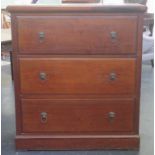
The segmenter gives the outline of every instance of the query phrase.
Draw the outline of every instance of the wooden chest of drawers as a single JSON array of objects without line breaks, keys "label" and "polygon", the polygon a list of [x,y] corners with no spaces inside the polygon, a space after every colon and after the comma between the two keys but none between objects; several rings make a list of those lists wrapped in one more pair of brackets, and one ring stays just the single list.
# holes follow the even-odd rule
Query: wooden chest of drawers
[{"label": "wooden chest of drawers", "polygon": [[50,6],[9,6],[8,9],[11,13],[12,25],[13,47],[13,64],[16,107],[16,148],[19,149],[121,149],[137,149],[139,146],[139,106],[140,96],[141,62],[142,31],[143,13],[146,9],[144,6],[136,4],[132,5],[72,5]]}]

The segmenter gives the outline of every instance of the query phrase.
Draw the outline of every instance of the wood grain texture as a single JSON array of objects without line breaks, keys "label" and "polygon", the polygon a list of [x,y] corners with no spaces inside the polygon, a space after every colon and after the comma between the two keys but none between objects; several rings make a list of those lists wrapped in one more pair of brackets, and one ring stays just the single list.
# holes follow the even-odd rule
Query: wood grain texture
[{"label": "wood grain texture", "polygon": [[[59,54],[118,54],[132,54],[136,52],[136,47],[137,25],[137,16],[115,16],[117,17],[111,16],[98,16],[94,15],[90,16],[82,14],[84,15],[78,15],[56,16],[21,16],[17,17],[18,23],[18,42],[19,52],[25,54],[32,53],[36,54],[39,53],[46,54],[44,53]],[[44,39],[40,40],[39,34],[43,32],[45,36]],[[112,32],[116,33],[116,37],[114,40],[111,35]]]},{"label": "wood grain texture", "polygon": [[21,132],[21,111],[20,96],[19,89],[20,91],[19,75],[19,70],[18,57],[17,53],[18,49],[18,45],[17,32],[17,28],[16,15],[12,14],[11,15],[11,21],[12,37],[13,38],[12,41],[13,49],[12,54],[13,76],[14,87],[15,101],[15,107],[16,113],[15,111],[16,119],[16,134],[20,134]]},{"label": "wood grain texture", "polygon": [[[70,58],[29,58],[20,58],[20,70],[21,92],[24,93],[32,93],[32,94],[36,93],[40,94],[44,93],[44,94],[48,93],[55,94],[115,94],[135,94],[135,63],[136,63],[135,59],[129,58]],[[42,72],[46,74],[46,80],[41,80],[39,76]],[[110,80],[111,73],[116,73],[116,80]]]},{"label": "wood grain texture", "polygon": [[35,150],[33,149],[40,150],[74,150],[87,150],[106,149],[138,149],[139,147],[139,137],[138,135],[134,135],[130,136],[128,135],[120,136],[122,135],[116,136],[101,136],[103,135],[95,136],[90,135],[86,136],[61,136],[24,136],[20,135],[22,136],[16,136],[16,149]]},{"label": "wood grain texture", "polygon": [[39,5],[19,6],[19,5],[9,6],[8,5],[7,10],[12,13],[33,13],[31,12],[40,13],[49,13],[47,12],[53,13],[60,12],[58,13],[63,13],[67,12],[71,13],[75,12],[79,13],[83,12],[87,13],[86,12],[90,13],[91,12],[97,13],[95,12],[112,13],[142,13],[146,11],[147,7],[143,5],[133,3],[135,4],[122,4],[118,5],[98,4],[85,5],[79,4],[65,5],[57,5],[53,6],[45,5]]},{"label": "wood grain texture", "polygon": [[136,79],[136,104],[137,102],[135,109],[136,117],[135,121],[136,127],[135,129],[138,134],[139,132],[139,126],[140,110],[140,103],[141,91],[140,87],[141,89],[141,78],[142,62],[142,44],[143,34],[142,36],[143,32],[143,14],[140,14],[138,17],[138,35],[139,33],[137,40],[137,58],[136,73],[137,73],[136,76],[137,74]]},{"label": "wood grain texture", "polygon": [[[40,100],[32,99],[22,99],[22,106],[23,128],[23,132],[36,132],[34,133],[41,132],[39,133],[50,132],[52,135],[52,132],[60,134],[63,133],[73,132],[75,134],[81,133],[85,134],[90,132],[92,134],[96,134],[96,132],[100,132],[100,134],[107,131],[111,132],[113,134],[119,131],[125,132],[129,132],[133,131],[134,108],[135,104],[132,100],[97,100],[99,99],[93,100],[48,100],[42,99],[44,100],[38,99]],[[41,113],[46,111],[47,115],[45,122],[42,122]],[[109,115],[110,112],[114,112],[115,114],[114,118],[110,118]]]},{"label": "wood grain texture", "polygon": [[[140,91],[142,43],[143,13],[146,9],[144,6],[135,4],[127,5],[81,5],[43,6],[9,6],[8,9],[11,13],[12,25],[13,47],[13,60],[16,109],[16,149],[54,149],[58,150],[71,149],[135,149],[139,148],[139,119]],[[47,112],[48,118],[46,123],[40,123],[40,112]],[[110,112],[115,112],[116,116],[114,121],[109,123],[106,114]],[[110,39],[109,32],[117,32],[117,36],[115,41]],[[45,37],[42,41],[38,40],[38,32],[44,32]],[[40,72],[46,73],[45,81],[40,79]],[[116,73],[116,79],[110,80],[110,73]]]}]

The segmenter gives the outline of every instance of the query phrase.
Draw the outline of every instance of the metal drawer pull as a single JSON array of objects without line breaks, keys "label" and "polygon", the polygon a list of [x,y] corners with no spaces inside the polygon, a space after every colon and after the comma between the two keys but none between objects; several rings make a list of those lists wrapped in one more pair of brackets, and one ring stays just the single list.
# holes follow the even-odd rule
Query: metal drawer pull
[{"label": "metal drawer pull", "polygon": [[116,116],[116,113],[114,112],[109,112],[108,115],[110,121],[114,120]]},{"label": "metal drawer pull", "polygon": [[116,73],[110,73],[109,79],[112,81],[116,80]]},{"label": "metal drawer pull", "polygon": [[42,123],[46,123],[47,121],[47,113],[46,112],[42,112],[40,113],[41,121]]},{"label": "metal drawer pull", "polygon": [[41,43],[43,41],[45,37],[45,33],[44,32],[40,32],[38,33],[39,37]]},{"label": "metal drawer pull", "polygon": [[46,80],[46,73],[42,72],[40,72],[39,76],[40,80]]},{"label": "metal drawer pull", "polygon": [[117,32],[112,31],[111,33],[110,31],[111,37],[112,41],[113,40],[117,38]]}]

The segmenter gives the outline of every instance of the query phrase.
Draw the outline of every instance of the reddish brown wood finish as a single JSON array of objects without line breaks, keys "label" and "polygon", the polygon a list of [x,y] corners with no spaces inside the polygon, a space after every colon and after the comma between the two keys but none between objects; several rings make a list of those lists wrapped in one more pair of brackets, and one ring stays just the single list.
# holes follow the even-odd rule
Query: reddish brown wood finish
[{"label": "reddish brown wood finish", "polygon": [[[19,52],[27,54],[28,53],[36,53],[67,54],[107,54],[111,53],[116,54],[132,54],[136,52],[136,47],[137,25],[137,17],[135,16],[101,16],[92,15],[92,16],[87,15],[79,16],[66,15],[66,16],[22,16],[17,17],[18,21],[18,42]],[[43,32],[45,35],[44,39],[41,40],[39,37],[39,32]],[[116,33],[116,38],[112,39],[111,35],[112,31]]]},{"label": "reddish brown wood finish", "polygon": [[136,114],[135,122],[136,126],[136,131],[139,135],[139,126],[140,110],[140,94],[141,88],[140,90],[141,86],[141,77],[142,61],[142,43],[143,35],[142,37],[143,31],[143,15],[139,14],[138,17],[138,35],[139,33],[137,40],[137,65],[136,70],[137,76],[136,80],[137,78],[136,85],[136,103],[137,103],[135,108]]},{"label": "reddish brown wood finish", "polygon": [[87,150],[106,149],[135,149],[139,148],[139,136],[135,135],[131,136],[127,135],[121,136],[101,136],[103,135],[94,136],[90,135],[86,136],[25,136],[21,135],[16,137],[16,149],[23,149],[28,150],[26,149],[34,150],[32,149],[41,150],[46,150],[44,149],[53,150],[74,150],[72,149],[79,150]]},{"label": "reddish brown wood finish", "polygon": [[118,5],[114,4],[115,5],[109,4],[111,5],[105,4],[97,4],[85,5],[81,4],[63,5],[52,5],[54,6],[46,5],[39,5],[21,6],[16,5],[12,6],[8,6],[7,9],[9,12],[14,13],[27,13],[25,14],[34,13],[40,13],[38,14],[45,13],[78,13],[79,16],[82,13],[100,13],[98,12],[107,13],[143,13],[146,11],[147,7],[143,5],[136,3],[138,4],[133,3],[135,4],[122,4]]},{"label": "reddish brown wood finish", "polygon": [[[97,134],[98,131],[101,134],[107,131],[114,133],[120,131],[125,132],[129,132],[133,131],[134,108],[135,104],[132,100],[103,100],[44,100],[22,99],[23,132],[42,132],[40,133],[48,132],[53,133],[51,132],[56,132],[61,134],[61,132],[65,133],[72,132],[75,134],[88,134],[89,132],[92,134]],[[47,120],[43,121],[41,115],[42,111],[47,113]],[[110,111],[115,113],[114,119],[109,117]]]},{"label": "reddish brown wood finish", "polygon": [[[135,94],[135,65],[136,61],[132,58],[22,58],[19,60],[20,66],[20,73],[21,89],[21,93],[37,93],[68,94],[112,94],[116,95],[121,94]],[[41,81],[40,77],[41,72],[46,74],[46,79]],[[116,74],[116,79],[111,80],[111,74]]]},{"label": "reddish brown wood finish", "polygon": [[[139,146],[139,112],[140,90],[141,66],[142,25],[143,17],[143,12],[147,9],[143,5],[132,4],[130,5],[87,5],[83,6],[79,5],[44,6],[13,6],[7,8],[11,13],[12,25],[13,47],[13,63],[15,92],[16,108],[16,148],[19,149],[117,149],[137,149]],[[48,123],[43,128],[39,121],[40,116],[37,115],[43,110],[50,113]],[[106,114],[112,110],[117,113],[115,120],[111,126],[106,118]],[[108,37],[110,31],[117,30],[118,38],[116,46]],[[46,32],[45,39],[42,43],[38,42],[38,34],[34,37],[35,33],[39,32]],[[47,80],[40,81],[37,74],[41,71],[47,71]],[[108,74],[115,71],[118,73],[115,81],[108,81]],[[107,43],[102,45],[101,40]],[[55,29],[50,28],[55,24]],[[71,126],[65,124],[70,122]],[[25,28],[26,24],[30,28]],[[47,37],[47,33],[52,34]],[[69,37],[72,32],[73,36]],[[52,123],[56,124],[53,127]]]}]

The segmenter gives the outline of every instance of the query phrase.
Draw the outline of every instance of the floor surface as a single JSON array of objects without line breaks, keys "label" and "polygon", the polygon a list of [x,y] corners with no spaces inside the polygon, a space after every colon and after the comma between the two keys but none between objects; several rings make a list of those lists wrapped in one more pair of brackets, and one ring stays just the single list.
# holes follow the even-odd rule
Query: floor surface
[{"label": "floor surface", "polygon": [[13,86],[11,78],[10,69],[10,63],[5,61],[2,61],[2,93],[2,121],[1,119],[2,127],[2,155],[152,155],[154,154],[153,145],[154,141],[153,140],[154,125],[153,124],[153,116],[154,110],[153,112],[154,107],[153,94],[154,89],[153,88],[153,70],[151,66],[147,64],[143,64],[142,71],[142,78],[141,97],[141,102],[140,123],[140,131],[141,143],[140,150],[138,151],[116,151],[112,150],[102,151],[104,150],[96,151],[29,151],[21,152],[23,151],[17,152],[16,153],[14,143],[15,129],[15,122],[14,101]]}]

